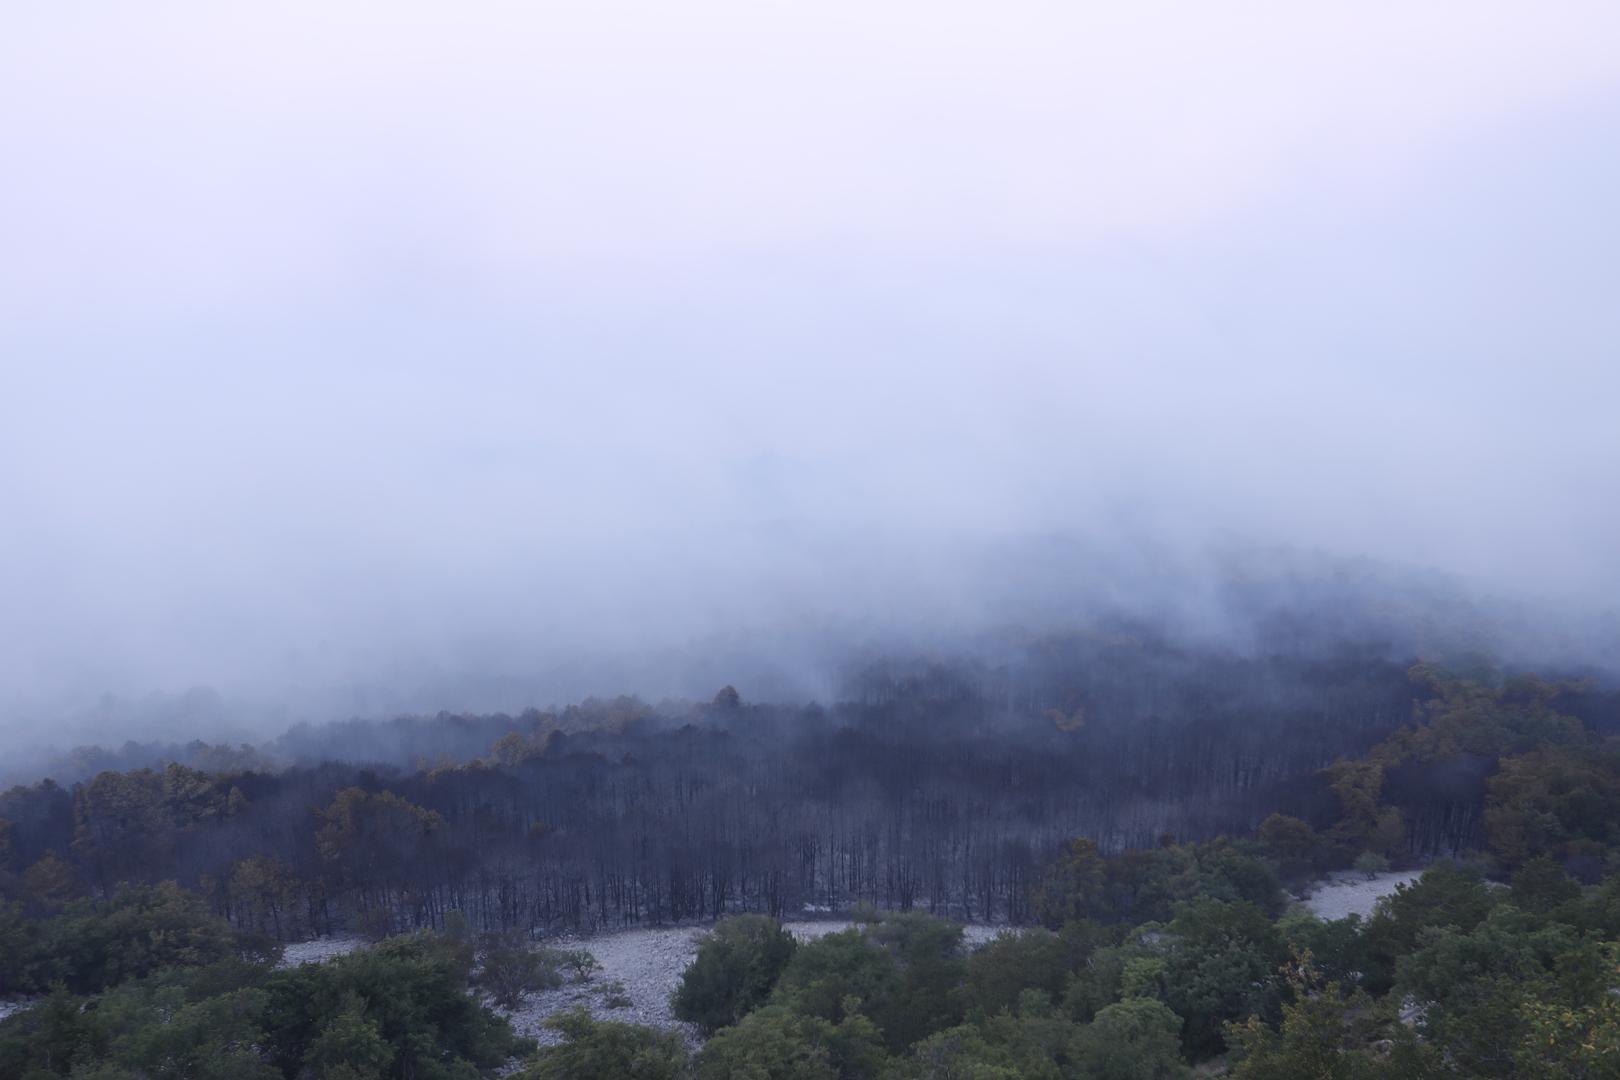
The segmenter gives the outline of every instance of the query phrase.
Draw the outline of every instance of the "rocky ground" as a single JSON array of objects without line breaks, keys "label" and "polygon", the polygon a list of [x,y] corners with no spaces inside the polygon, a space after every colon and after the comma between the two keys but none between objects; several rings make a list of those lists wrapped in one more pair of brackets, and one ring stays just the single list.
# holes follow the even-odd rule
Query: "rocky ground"
[{"label": "rocky ground", "polygon": [[528,994],[515,1010],[496,1009],[510,1018],[516,1031],[548,1045],[561,1039],[543,1025],[546,1018],[581,1006],[598,1018],[677,1029],[694,1048],[698,1041],[691,1027],[673,1019],[668,1001],[706,930],[700,927],[633,930],[547,942],[563,949],[585,949],[594,956],[601,968],[585,982],[571,979],[560,988]]},{"label": "rocky ground", "polygon": [[[669,1000],[707,927],[641,929],[551,940],[548,944],[567,949],[585,948],[595,956],[601,968],[586,981],[571,980],[559,988],[528,995],[517,1009],[506,1012],[517,1030],[544,1043],[558,1042],[558,1035],[542,1026],[549,1016],[581,1006],[600,1019],[614,1019],[678,1031],[695,1047],[697,1040],[691,1028],[672,1017]],[[1301,900],[1306,908],[1323,919],[1339,919],[1351,914],[1370,915],[1378,899],[1394,892],[1398,885],[1417,880],[1420,870],[1383,873],[1371,878],[1346,870],[1314,885]],[[322,962],[366,946],[365,938],[339,935],[286,945],[281,963],[284,968],[307,962]],[[805,941],[848,928],[851,923],[832,919],[786,923],[791,933]],[[982,946],[1004,928],[972,924],[964,929],[968,946]],[[0,1019],[33,1003],[31,999],[0,999]]]},{"label": "rocky ground", "polygon": [[279,967],[286,968],[309,962],[323,962],[354,951],[365,946],[366,938],[349,935],[337,935],[285,945]]},{"label": "rocky ground", "polygon": [[[673,1018],[669,1000],[708,928],[696,927],[641,929],[549,940],[546,944],[565,949],[586,949],[594,955],[601,968],[584,982],[571,978],[560,988],[526,995],[517,1010],[498,1010],[511,1019],[516,1030],[545,1044],[559,1042],[558,1035],[543,1026],[546,1017],[581,1006],[597,1017],[649,1025],[679,1032],[694,1049],[699,1044],[692,1027]],[[280,966],[289,967],[308,962],[322,962],[366,946],[366,939],[358,936],[334,936],[286,945]],[[786,923],[787,929],[803,942],[849,928],[849,922],[828,919]],[[1006,928],[972,924],[964,929],[967,946],[978,947]],[[0,999],[0,1018],[34,1003],[31,999]]]},{"label": "rocky ground", "polygon": [[[584,948],[595,956],[601,969],[586,982],[570,981],[560,988],[527,995],[517,1010],[497,1010],[510,1018],[516,1031],[547,1045],[559,1041],[558,1035],[543,1026],[547,1017],[582,1006],[599,1019],[617,1020],[678,1031],[694,1049],[699,1042],[691,1026],[674,1019],[669,1000],[707,931],[706,926],[633,930],[547,942],[566,949]],[[803,942],[850,927],[851,923],[833,920],[785,923],[787,929]],[[984,944],[1003,928],[970,924],[963,937],[971,948]]]},{"label": "rocky ground", "polygon": [[1341,871],[1314,885],[1302,902],[1312,913],[1325,920],[1334,920],[1357,914],[1364,918],[1370,915],[1379,899],[1396,891],[1397,886],[1414,882],[1422,875],[1420,870],[1379,873],[1370,879],[1364,874],[1352,871]]}]

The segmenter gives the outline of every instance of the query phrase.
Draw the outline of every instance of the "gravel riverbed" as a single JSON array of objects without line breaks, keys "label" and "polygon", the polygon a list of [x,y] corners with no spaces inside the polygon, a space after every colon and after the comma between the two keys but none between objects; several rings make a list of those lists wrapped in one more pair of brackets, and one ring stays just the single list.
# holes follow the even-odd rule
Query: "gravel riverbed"
[{"label": "gravel riverbed", "polygon": [[1326,881],[1316,884],[1303,902],[1312,913],[1325,920],[1337,920],[1354,913],[1365,919],[1372,913],[1378,900],[1395,892],[1398,886],[1414,882],[1421,876],[1422,870],[1377,873],[1370,879],[1364,874],[1352,871],[1345,871],[1333,874]]},{"label": "gravel riverbed", "polygon": [[[565,949],[585,948],[595,956],[601,968],[586,981],[570,980],[559,988],[526,995],[516,1010],[497,1010],[510,1017],[516,1030],[546,1045],[560,1041],[558,1035],[543,1026],[548,1017],[581,1006],[600,1019],[618,1020],[678,1031],[694,1048],[699,1043],[692,1027],[673,1018],[669,1000],[708,929],[705,925],[626,930],[553,939],[546,943]],[[1422,871],[1385,872],[1371,878],[1346,870],[1316,884],[1302,904],[1321,919],[1339,919],[1353,913],[1368,917],[1379,899],[1393,893],[1398,885],[1416,881]],[[366,938],[352,935],[339,935],[286,945],[280,966],[289,967],[308,962],[323,962],[366,946]],[[803,942],[849,928],[851,923],[834,919],[786,922],[785,927]],[[964,938],[969,948],[979,947],[1007,928],[976,924],[965,927]],[[0,999],[0,1019],[35,1002],[31,999]]]},{"label": "gravel riverbed", "polygon": [[[692,1048],[699,1044],[694,1028],[675,1019],[669,1001],[709,926],[638,929],[551,939],[546,944],[565,949],[585,949],[594,955],[601,968],[585,981],[570,979],[560,988],[527,994],[515,1010],[496,1009],[510,1018],[517,1031],[548,1045],[560,1041],[559,1035],[543,1026],[548,1017],[581,1006],[599,1019],[624,1021],[678,1031]],[[323,962],[367,946],[364,937],[341,935],[286,945],[279,967],[290,967],[309,962]],[[825,920],[787,922],[784,926],[800,940],[807,941],[851,927],[849,921]],[[964,940],[969,949],[981,946],[1006,927],[970,924],[964,928]],[[32,999],[0,999],[0,1018],[34,1003]]]},{"label": "gravel riverbed", "polygon": [[336,935],[285,945],[278,967],[287,968],[310,962],[323,962],[355,951],[366,946],[367,942],[364,937],[349,935]]},{"label": "gravel riverbed", "polygon": [[[548,1017],[581,1006],[598,1019],[623,1021],[680,1032],[693,1049],[699,1042],[694,1028],[674,1018],[669,1001],[686,967],[691,963],[708,927],[684,927],[629,930],[547,942],[565,949],[583,948],[595,955],[601,969],[584,983],[571,980],[562,987],[526,995],[516,1010],[497,1010],[511,1019],[515,1030],[544,1044],[560,1042],[558,1034],[542,1026]],[[852,923],[835,920],[788,922],[783,925],[799,940],[806,941],[849,928]],[[964,929],[964,942],[971,948],[981,946],[1005,928],[971,924]]]}]

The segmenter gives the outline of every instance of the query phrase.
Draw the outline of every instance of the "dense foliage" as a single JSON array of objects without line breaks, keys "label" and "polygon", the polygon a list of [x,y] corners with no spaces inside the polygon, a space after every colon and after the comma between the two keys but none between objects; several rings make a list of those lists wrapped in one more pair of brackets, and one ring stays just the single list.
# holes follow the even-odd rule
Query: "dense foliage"
[{"label": "dense foliage", "polygon": [[[416,935],[391,939],[377,947],[326,963],[276,970],[268,962],[210,958],[191,952],[167,956],[167,967],[138,972],[95,995],[76,995],[60,980],[43,1002],[0,1023],[0,1076],[102,1078],[177,1076],[207,1080],[317,1076],[343,1080],[409,1076],[423,1080],[469,1080],[482,1075],[533,1046],[514,1037],[508,1024],[467,995],[468,958],[446,937]],[[170,932],[162,917],[143,912],[138,915],[142,935],[156,941]],[[78,985],[96,984],[102,968],[89,975],[66,963],[65,977]]]},{"label": "dense foliage", "polygon": [[[1166,685],[1157,655],[1053,701],[1035,676],[922,669],[874,679],[866,700],[828,712],[756,708],[725,692],[682,722],[625,701],[570,729],[546,719],[494,739],[487,758],[411,771],[332,764],[211,772],[180,764],[99,774],[68,789],[47,781],[0,795],[0,993],[37,999],[0,1025],[0,1075],[26,1077],[473,1078],[520,1057],[527,1077],[1117,1080],[1177,1077],[1212,1059],[1239,1079],[1620,1076],[1620,756],[1607,734],[1612,701],[1587,687],[1412,669],[1395,684],[1376,660],[1296,670],[1288,663],[1196,661]],[[673,1009],[707,1039],[694,1053],[679,1036],[571,1012],[551,1021],[559,1043],[536,1051],[487,1008],[589,973],[589,955],[532,947],[534,927],[723,915],[675,992]],[[1422,860],[1428,869],[1365,917],[1325,922],[1289,908],[1285,890],[1350,865],[1366,875]],[[280,940],[347,924],[383,943],[323,965],[276,969]],[[774,916],[806,900],[855,910],[852,928],[796,944]],[[1171,735],[1155,713],[1124,731],[1101,702],[1166,701],[1196,685],[1203,705],[1185,705]],[[976,950],[944,916],[1022,924]],[[1271,681],[1251,734],[1220,718],[1259,699],[1247,676]],[[1309,678],[1335,706],[1295,714],[1294,681]],[[1396,718],[1392,702],[1403,693],[1419,702]],[[1118,644],[1123,663],[1145,650]]]},{"label": "dense foliage", "polygon": [[[1620,945],[1613,940],[1620,873],[1583,889],[1549,861],[1508,888],[1492,887],[1474,865],[1443,862],[1381,904],[1374,916],[1327,922],[1296,913],[1275,921],[1249,900],[1209,898],[1176,902],[1170,920],[1134,925],[1071,921],[1058,930],[1009,931],[978,950],[963,949],[959,926],[921,914],[888,914],[798,946],[759,1006],[718,1030],[689,1060],[652,1031],[572,1020],[563,1047],[541,1051],[542,1075],[607,1080],[633,1060],[652,1060],[639,1075],[663,1077],[858,1080],[1161,1080],[1188,1076],[1192,1064],[1218,1058],[1236,1080],[1582,1077],[1620,1076]],[[756,935],[725,943],[730,990],[737,994],[766,964],[767,938]],[[723,998],[728,978],[704,962],[703,985]]]},{"label": "dense foliage", "polygon": [[[1185,841],[1248,833],[1273,810],[1326,829],[1338,805],[1323,768],[1341,757],[1358,758],[1409,719],[1414,689],[1404,667],[1372,648],[1256,657],[1187,649],[1138,631],[1029,640],[996,662],[876,664],[853,682],[850,701],[829,708],[751,705],[724,691],[710,704],[649,706],[629,698],[514,716],[456,717],[298,729],[260,751],[176,747],[180,760],[95,772],[70,785],[47,781],[0,792],[0,895],[44,903],[170,879],[203,895],[221,916],[287,940],[349,924],[379,934],[444,925],[448,912],[463,911],[479,931],[609,926],[867,903],[979,921],[1035,920],[1042,863],[1073,836],[1090,837],[1104,854],[1154,845],[1163,833]],[[1422,852],[1476,845],[1484,825],[1478,812],[1419,839]],[[61,774],[141,755],[84,751]]]},{"label": "dense foliage", "polygon": [[[963,949],[959,927],[920,913],[869,914],[852,929],[793,947],[784,965],[767,924],[720,925],[686,976],[681,998],[716,1006],[704,1019],[713,1035],[677,1075],[842,1080],[1069,1080],[1185,1077],[1194,1063],[1218,1059],[1236,1080],[1620,1076],[1620,862],[1606,809],[1620,786],[1620,765],[1600,735],[1549,707],[1559,690],[1533,681],[1485,687],[1418,669],[1413,676],[1433,692],[1407,728],[1323,771],[1338,812],[1320,825],[1274,812],[1246,839],[1163,845],[1109,854],[1084,837],[1068,843],[1045,864],[1031,907],[1049,927],[1005,933],[979,950]],[[1414,884],[1399,886],[1371,915],[1328,922],[1285,908],[1282,886],[1349,863],[1371,876],[1412,855],[1418,838],[1456,815],[1466,790],[1453,767],[1461,758],[1475,784],[1472,815],[1484,823],[1481,849],[1460,860],[1440,858]],[[1421,798],[1410,783],[1413,769],[1452,779]],[[576,1061],[595,1035],[583,1027],[569,1035]],[[739,1000],[757,1004],[735,1020]]]},{"label": "dense foliage", "polygon": [[673,1012],[678,1018],[694,1023],[705,1036],[738,1020],[763,1003],[793,955],[796,940],[774,920],[760,915],[741,915],[722,920],[701,944],[693,964],[685,971],[673,999]]}]

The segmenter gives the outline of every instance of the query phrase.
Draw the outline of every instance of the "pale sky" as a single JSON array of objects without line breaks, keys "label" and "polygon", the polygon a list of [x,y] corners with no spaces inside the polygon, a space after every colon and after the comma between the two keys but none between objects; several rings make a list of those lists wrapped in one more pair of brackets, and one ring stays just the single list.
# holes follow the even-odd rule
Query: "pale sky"
[{"label": "pale sky", "polygon": [[1437,568],[1497,589],[1613,608],[1620,552],[1620,4],[1594,3],[436,3],[12,2],[0,20],[0,731],[96,696],[204,686],[272,699],[436,673],[514,675],[606,653],[654,653],[763,622],[964,618],[984,609],[963,560],[1036,535],[1145,536],[1190,549],[1224,535]]}]

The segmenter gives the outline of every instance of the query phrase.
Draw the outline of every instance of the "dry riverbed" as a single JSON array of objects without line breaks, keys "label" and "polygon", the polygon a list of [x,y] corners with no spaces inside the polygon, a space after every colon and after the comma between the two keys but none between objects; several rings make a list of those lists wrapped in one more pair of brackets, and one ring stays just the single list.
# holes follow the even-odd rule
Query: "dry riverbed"
[{"label": "dry riverbed", "polygon": [[1339,872],[1314,885],[1303,903],[1312,913],[1325,920],[1342,919],[1353,913],[1365,918],[1372,914],[1378,900],[1395,892],[1398,886],[1415,882],[1421,875],[1421,870],[1376,873],[1370,880],[1365,874],[1352,871]]},{"label": "dry riverbed", "polygon": [[[600,1019],[642,1024],[679,1032],[693,1048],[699,1043],[692,1027],[674,1019],[669,1000],[707,931],[706,926],[630,930],[548,942],[563,948],[582,948],[594,954],[601,969],[586,982],[569,981],[563,987],[526,995],[517,1010],[497,1010],[510,1017],[516,1031],[548,1045],[560,1041],[559,1036],[543,1026],[547,1017],[581,1006]],[[851,923],[829,920],[785,923],[787,929],[804,942],[848,928]],[[968,947],[978,947],[991,939],[1003,928],[970,924],[963,934]]]},{"label": "dry riverbed", "polygon": [[[691,1046],[698,1045],[694,1030],[673,1017],[669,1000],[707,930],[707,926],[630,930],[549,940],[546,944],[568,949],[585,949],[594,955],[601,968],[584,982],[570,979],[562,987],[526,995],[516,1010],[497,1010],[511,1019],[516,1030],[547,1045],[560,1041],[559,1036],[542,1025],[548,1017],[581,1006],[598,1018],[643,1024],[680,1032]],[[322,938],[286,945],[280,967],[290,967],[309,962],[323,962],[367,946],[366,938],[345,935]],[[834,920],[787,922],[785,927],[803,942],[849,928],[852,923]],[[969,924],[963,934],[970,949],[984,944],[1004,928]],[[35,1004],[32,999],[0,999],[0,1018]]]},{"label": "dry riverbed", "polygon": [[[601,968],[586,981],[569,981],[559,988],[526,995],[518,1009],[504,1012],[519,1032],[547,1044],[559,1041],[558,1035],[542,1026],[548,1017],[581,1006],[600,1019],[612,1019],[679,1031],[695,1047],[697,1038],[691,1027],[673,1018],[669,999],[708,928],[702,927],[639,929],[563,938],[547,942],[560,948],[585,948],[595,956]],[[1347,870],[1316,884],[1302,901],[1306,908],[1322,919],[1339,919],[1353,913],[1367,918],[1380,898],[1393,893],[1398,885],[1416,881],[1421,871],[1386,872],[1370,878]],[[286,945],[281,966],[289,967],[308,962],[323,962],[366,946],[365,938],[345,934]],[[805,941],[848,928],[851,923],[829,919],[785,923],[794,936]],[[968,947],[978,947],[991,939],[1003,928],[972,924],[964,929]],[[0,999],[0,1018],[33,1004],[31,999]]]},{"label": "dry riverbed", "polygon": [[336,935],[285,945],[278,967],[287,968],[310,962],[323,962],[355,951],[366,946],[367,942],[365,938],[353,935]]}]

